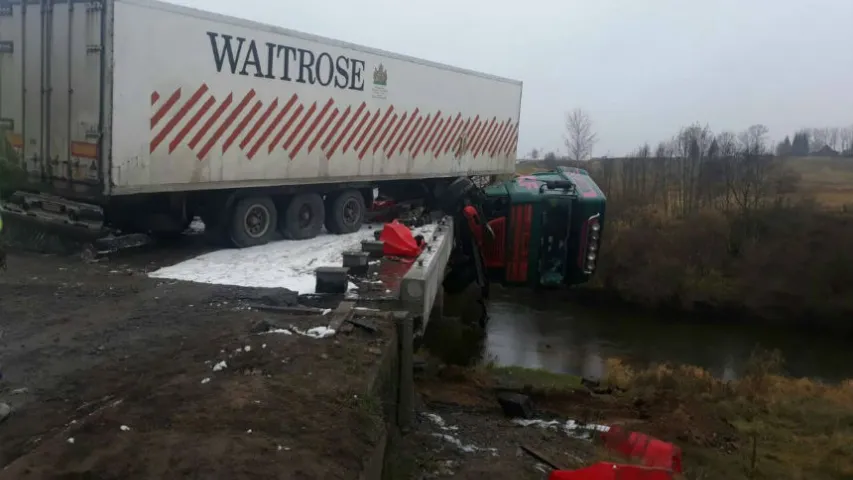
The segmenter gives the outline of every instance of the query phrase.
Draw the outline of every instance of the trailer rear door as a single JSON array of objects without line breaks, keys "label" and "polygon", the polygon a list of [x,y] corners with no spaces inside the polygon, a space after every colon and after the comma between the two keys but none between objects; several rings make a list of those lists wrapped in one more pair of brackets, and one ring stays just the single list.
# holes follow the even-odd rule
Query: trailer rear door
[{"label": "trailer rear door", "polygon": [[105,0],[0,0],[0,116],[6,149],[13,152],[13,159],[26,169],[30,182],[39,185],[39,190],[73,198],[94,198],[104,193],[101,155],[103,131],[104,46]]}]

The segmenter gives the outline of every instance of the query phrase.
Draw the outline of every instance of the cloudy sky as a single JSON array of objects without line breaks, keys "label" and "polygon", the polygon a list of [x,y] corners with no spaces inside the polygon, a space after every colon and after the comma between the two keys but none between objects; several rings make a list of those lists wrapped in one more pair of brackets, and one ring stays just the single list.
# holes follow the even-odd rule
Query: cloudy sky
[{"label": "cloudy sky", "polygon": [[429,0],[317,0],[274,2],[269,0],[169,0],[177,3],[521,80],[524,85],[519,155],[536,148],[565,152],[562,138],[565,111],[579,106],[593,117],[600,140],[595,155],[622,155],[645,141],[654,142],[672,136],[681,126],[697,121],[708,124],[715,130],[739,130],[755,123],[765,123],[776,140],[798,127],[853,126],[853,0]]}]

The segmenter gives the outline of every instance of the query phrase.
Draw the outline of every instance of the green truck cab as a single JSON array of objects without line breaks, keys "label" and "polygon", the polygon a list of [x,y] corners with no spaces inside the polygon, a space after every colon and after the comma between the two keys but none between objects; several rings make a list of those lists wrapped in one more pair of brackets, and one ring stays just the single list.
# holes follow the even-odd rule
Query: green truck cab
[{"label": "green truck cab", "polygon": [[556,170],[521,176],[484,188],[482,210],[492,233],[483,243],[483,256],[487,273],[491,280],[508,285],[525,285],[533,287],[552,287],[582,284],[590,279],[595,270],[604,222],[606,197],[586,171],[581,169],[560,167]]}]

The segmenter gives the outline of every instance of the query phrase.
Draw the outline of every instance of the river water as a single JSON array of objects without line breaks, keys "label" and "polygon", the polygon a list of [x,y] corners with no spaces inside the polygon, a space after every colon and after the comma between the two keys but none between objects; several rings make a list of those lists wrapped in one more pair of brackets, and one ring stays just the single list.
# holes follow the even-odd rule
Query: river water
[{"label": "river water", "polygon": [[569,301],[558,292],[535,292],[494,288],[489,307],[490,320],[484,337],[472,338],[470,333],[450,342],[447,331],[440,333],[436,324],[436,343],[441,343],[457,357],[463,350],[472,351],[480,359],[500,365],[547,369],[554,372],[597,377],[604,376],[606,359],[615,357],[626,363],[639,367],[666,362],[700,366],[725,379],[734,379],[742,374],[755,349],[779,350],[785,360],[784,373],[798,377],[809,377],[830,382],[853,378],[853,353],[846,339],[828,335],[810,334],[788,329],[735,324],[692,321],[689,317],[665,318],[647,313],[628,314],[623,310],[610,312],[600,308],[585,308]]}]

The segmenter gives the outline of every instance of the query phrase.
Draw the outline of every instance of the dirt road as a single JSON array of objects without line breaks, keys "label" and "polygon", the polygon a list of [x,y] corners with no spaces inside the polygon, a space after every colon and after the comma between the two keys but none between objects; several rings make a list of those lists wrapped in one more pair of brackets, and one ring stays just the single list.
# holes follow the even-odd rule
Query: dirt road
[{"label": "dirt road", "polygon": [[0,428],[0,479],[71,478],[125,479],[130,478],[350,478],[359,471],[368,448],[376,444],[382,425],[376,422],[376,405],[359,396],[387,330],[374,334],[359,331],[322,340],[285,333],[250,334],[251,326],[260,320],[305,329],[319,325],[316,317],[288,317],[247,309],[248,302],[291,304],[296,298],[287,290],[246,289],[148,279],[145,272],[199,252],[193,247],[174,249],[167,256],[157,249],[90,265],[76,258],[11,252],[8,271],[0,274],[0,359],[3,376],[0,399],[13,405],[14,413]]}]

